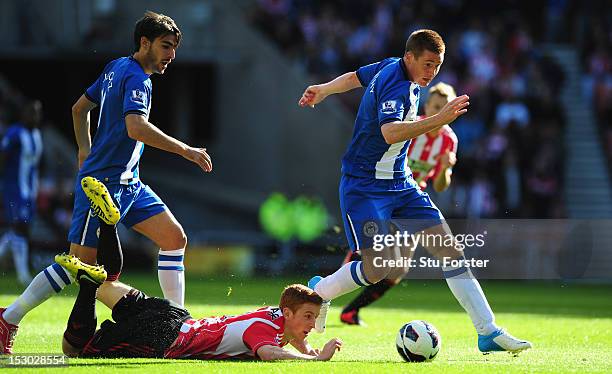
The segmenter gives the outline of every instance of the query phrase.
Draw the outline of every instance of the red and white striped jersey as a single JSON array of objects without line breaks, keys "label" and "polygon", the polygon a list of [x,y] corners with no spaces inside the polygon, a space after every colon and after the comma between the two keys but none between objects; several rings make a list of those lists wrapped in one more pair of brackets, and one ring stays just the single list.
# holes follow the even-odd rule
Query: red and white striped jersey
[{"label": "red and white striped jersey", "polygon": [[449,125],[445,125],[437,136],[431,136],[427,133],[419,136],[412,141],[407,152],[406,164],[411,170],[414,178],[417,183],[424,190],[427,185],[427,181],[437,176],[441,170],[441,165],[438,161],[438,157],[447,152],[457,152],[458,141],[457,137]]},{"label": "red and white striped jersey", "polygon": [[276,307],[265,307],[237,316],[210,317],[197,320],[191,319],[185,321],[181,328],[178,338],[165,353],[165,358],[220,359],[253,359],[256,355],[257,350],[262,346],[267,345],[282,346],[287,343],[282,343],[284,332],[284,317],[280,308]]}]

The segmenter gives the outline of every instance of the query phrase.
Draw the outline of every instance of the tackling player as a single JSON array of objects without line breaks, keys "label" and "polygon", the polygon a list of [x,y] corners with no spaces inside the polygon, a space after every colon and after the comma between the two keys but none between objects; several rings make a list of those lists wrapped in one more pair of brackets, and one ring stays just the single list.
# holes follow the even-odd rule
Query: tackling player
[{"label": "tackling player", "polygon": [[[280,360],[284,359],[329,360],[342,345],[340,339],[331,339],[321,350],[313,349],[307,341],[307,336],[314,327],[322,301],[321,297],[305,286],[296,284],[287,286],[282,293],[278,307],[265,307],[237,316],[210,317],[199,319],[192,318],[186,309],[169,300],[151,297],[117,280],[122,269],[122,252],[115,226],[101,221],[100,243],[97,253],[99,263],[105,267],[88,265],[71,255],[58,255],[55,260],[72,275],[81,286],[68,321],[62,344],[63,350],[68,356],[113,358],[120,357],[150,357],[180,359],[247,359]],[[85,177],[82,182],[85,192],[91,200],[93,210],[102,209],[101,217],[106,221],[110,220],[99,196],[108,194],[103,184],[93,178]],[[98,299],[111,309],[114,322],[109,320],[103,322],[98,331],[95,307],[96,293]],[[293,352],[282,348],[289,343],[300,352]]]},{"label": "tackling player", "polygon": [[[413,177],[422,190],[426,189],[428,181],[433,180],[433,187],[436,192],[443,192],[450,186],[452,175],[452,168],[455,164],[458,141],[457,137],[450,126],[446,125],[419,136],[412,141],[408,149],[406,158],[407,166],[412,171]],[[340,316],[341,322],[351,325],[364,325],[363,321],[359,317],[359,310],[369,305],[380,298],[390,289],[401,281],[402,277],[395,279],[384,279],[377,283],[364,288],[362,292],[343,309]],[[454,88],[446,83],[440,82],[429,89],[429,95],[424,109],[425,113],[420,119],[429,117],[438,113],[444,105],[457,97]],[[362,260],[357,252],[349,251],[345,262]]]},{"label": "tackling player", "polygon": [[[394,247],[385,247],[381,252],[373,251],[373,237],[377,234],[389,234],[391,222],[405,232],[422,231],[424,235],[445,238],[452,234],[441,213],[425,192],[421,190],[406,166],[406,152],[412,139],[448,124],[467,111],[469,103],[467,94],[448,101],[436,115],[418,121],[417,112],[421,87],[427,86],[437,74],[444,59],[445,45],[438,32],[423,29],[412,32],[407,41],[403,57],[386,59],[360,68],[355,72],[348,72],[327,83],[307,87],[297,104],[313,107],[329,95],[345,92],[358,87],[366,87],[356,118],[352,141],[342,160],[342,175],[340,185],[340,206],[349,245],[352,250],[361,252],[364,260],[347,263],[334,273],[324,278],[317,276],[309,280],[309,286],[324,299],[316,328],[320,332],[324,331],[329,300],[361,287],[373,284],[385,279],[396,279],[406,273],[407,269],[376,266],[376,259],[396,259]],[[503,351],[517,352],[532,347],[529,342],[517,339],[496,325],[493,313],[478,282],[467,267],[442,267],[443,274],[454,296],[470,316],[478,334],[478,347],[482,352]],[[424,247],[436,257],[463,258],[463,252],[453,242],[446,240],[434,240]],[[403,248],[402,258],[411,256],[410,248]]]},{"label": "tackling player", "polygon": [[39,127],[42,117],[42,104],[37,99],[26,103],[22,109],[20,123],[13,124],[7,129],[0,146],[0,153],[5,160],[3,183],[3,197],[6,216],[10,227],[9,231],[0,238],[0,258],[5,253],[6,249],[11,248],[18,279],[24,285],[29,283],[32,279],[29,271],[28,262],[30,231],[30,225],[36,210],[36,203],[38,188],[38,170],[43,148],[43,144]]},{"label": "tackling player", "polygon": [[[187,241],[183,228],[152,189],[140,181],[139,162],[145,144],[170,152],[178,154],[195,163],[206,172],[212,171],[211,159],[204,148],[195,148],[167,135],[148,120],[151,107],[152,91],[151,74],[163,74],[170,63],[174,60],[182,35],[174,20],[167,16],[147,11],[143,18],[136,23],[134,33],[134,54],[128,57],[123,57],[110,62],[97,79],[74,104],[72,111],[75,134],[79,149],[78,154],[80,170],[78,175],[71,228],[68,238],[70,242],[70,253],[77,256],[87,263],[95,264],[96,258],[98,219],[91,219],[92,215],[100,215],[99,211],[90,212],[89,203],[80,186],[81,178],[90,174],[106,183],[119,209],[113,209],[110,215],[113,223],[120,222],[151,239],[159,248],[158,277],[164,296],[180,305],[184,304],[184,276],[183,257]],[[17,326],[26,313],[73,281],[72,277],[59,265],[53,264],[38,274],[21,296],[4,310],[0,307],[0,353],[10,353]],[[90,112],[99,105],[100,109],[97,131],[92,145],[90,137]],[[104,209],[111,209],[109,204]]]}]

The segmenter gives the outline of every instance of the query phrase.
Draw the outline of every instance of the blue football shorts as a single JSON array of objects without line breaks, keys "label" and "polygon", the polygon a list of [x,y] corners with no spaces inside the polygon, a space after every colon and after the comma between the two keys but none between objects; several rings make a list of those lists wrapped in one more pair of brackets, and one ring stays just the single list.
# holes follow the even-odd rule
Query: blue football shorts
[{"label": "blue football shorts", "polygon": [[[120,212],[121,216],[119,222],[128,228],[166,210],[166,206],[150,187],[139,181],[130,185],[114,184],[106,186]],[[69,242],[89,247],[97,248],[99,230],[99,219],[91,213],[89,201],[82,189],[80,183],[80,178],[77,178],[75,189],[75,198],[71,226],[68,238]]]},{"label": "blue football shorts", "polygon": [[374,235],[381,234],[390,234],[392,226],[403,232],[413,233],[440,224],[444,221],[444,217],[426,192],[422,191],[411,176],[403,180],[386,180],[356,177],[348,175],[342,175],[339,189],[341,213],[343,218],[345,231],[350,248],[354,251],[372,248]]}]

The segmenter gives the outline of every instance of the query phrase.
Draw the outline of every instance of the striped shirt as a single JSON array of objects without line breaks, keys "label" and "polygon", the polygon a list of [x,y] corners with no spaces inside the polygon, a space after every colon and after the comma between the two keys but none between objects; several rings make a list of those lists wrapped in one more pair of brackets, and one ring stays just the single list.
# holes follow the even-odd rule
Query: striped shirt
[{"label": "striped shirt", "polygon": [[427,133],[413,139],[408,150],[406,161],[407,165],[412,171],[414,180],[424,189],[430,179],[435,179],[443,168],[439,160],[440,156],[448,152],[457,152],[458,142],[457,137],[449,125],[445,125],[437,136],[432,136]]}]

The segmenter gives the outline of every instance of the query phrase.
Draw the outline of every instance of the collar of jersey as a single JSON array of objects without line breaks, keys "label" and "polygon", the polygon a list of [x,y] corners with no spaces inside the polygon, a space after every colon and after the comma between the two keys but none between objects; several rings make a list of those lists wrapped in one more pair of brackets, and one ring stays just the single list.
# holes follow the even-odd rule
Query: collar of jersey
[{"label": "collar of jersey", "polygon": [[138,67],[142,70],[142,72],[148,76],[150,76],[151,75],[146,73],[141,65],[138,60],[137,60],[131,55],[130,54],[129,59],[132,61],[136,63]]},{"label": "collar of jersey", "polygon": [[405,79],[408,81],[412,82],[410,79],[404,63],[403,58],[400,58],[398,62],[399,62],[400,67],[403,73]]}]

